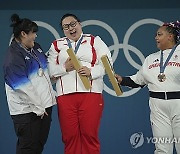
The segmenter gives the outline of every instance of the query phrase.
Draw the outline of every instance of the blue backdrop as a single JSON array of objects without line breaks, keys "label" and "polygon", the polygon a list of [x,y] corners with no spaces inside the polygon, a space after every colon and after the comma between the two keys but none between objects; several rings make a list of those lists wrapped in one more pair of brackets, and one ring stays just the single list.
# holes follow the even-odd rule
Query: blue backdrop
[{"label": "blue backdrop", "polygon": [[[89,33],[100,36],[108,46],[112,53],[115,72],[124,76],[134,74],[139,69],[147,55],[158,50],[156,47],[154,37],[159,26],[163,22],[176,20],[180,19],[180,9],[141,9],[105,10],[36,10],[1,10],[0,15],[1,39],[0,43],[1,49],[0,66],[0,91],[1,95],[0,106],[0,154],[15,154],[16,139],[11,118],[8,110],[4,87],[4,83],[2,71],[2,66],[5,53],[12,35],[12,29],[9,27],[10,23],[10,16],[14,13],[18,13],[22,18],[26,17],[36,21],[40,28],[38,34],[37,43],[38,41],[46,52],[49,49],[51,42],[57,38],[64,36],[59,26],[60,20],[63,14],[68,12],[77,14],[76,15],[81,19],[84,33]],[[105,101],[105,106],[101,123],[100,132],[99,136],[101,141],[101,154],[152,154],[154,150],[154,144],[155,140],[152,139],[152,135],[149,118],[148,93],[147,88],[140,89],[133,89],[123,88],[124,94],[119,97],[116,96],[108,79],[105,75],[105,87],[103,92]],[[57,114],[56,106],[54,106],[52,124],[47,144],[46,145],[43,154],[58,154],[63,153],[63,147]]]}]

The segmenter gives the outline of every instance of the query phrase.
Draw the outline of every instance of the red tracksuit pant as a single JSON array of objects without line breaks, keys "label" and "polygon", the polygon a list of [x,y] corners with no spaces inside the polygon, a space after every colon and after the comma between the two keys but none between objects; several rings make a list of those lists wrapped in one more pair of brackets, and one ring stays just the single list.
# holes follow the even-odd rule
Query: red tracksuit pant
[{"label": "red tracksuit pant", "polygon": [[58,97],[57,102],[58,100],[58,113],[62,134],[62,139],[65,145],[65,154],[100,154],[100,144],[98,136],[98,132],[100,124],[100,120],[101,118],[104,105],[103,97],[102,94],[94,93],[71,93],[73,94],[69,94],[63,95]]}]

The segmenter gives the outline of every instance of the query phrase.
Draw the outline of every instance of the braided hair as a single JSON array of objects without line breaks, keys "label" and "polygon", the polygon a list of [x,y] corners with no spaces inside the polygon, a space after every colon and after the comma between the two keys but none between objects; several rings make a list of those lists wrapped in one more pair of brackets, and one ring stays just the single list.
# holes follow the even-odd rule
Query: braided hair
[{"label": "braided hair", "polygon": [[161,26],[166,26],[166,30],[170,33],[174,35],[174,39],[176,43],[179,43],[180,41],[180,21],[177,20],[176,22],[165,23]]}]

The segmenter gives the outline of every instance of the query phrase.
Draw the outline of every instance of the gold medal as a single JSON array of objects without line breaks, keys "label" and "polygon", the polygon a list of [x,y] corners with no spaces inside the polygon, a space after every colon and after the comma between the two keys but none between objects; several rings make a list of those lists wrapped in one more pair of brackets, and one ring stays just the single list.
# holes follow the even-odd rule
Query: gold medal
[{"label": "gold medal", "polygon": [[41,68],[39,68],[38,71],[38,76],[42,77],[44,73],[43,69]]},{"label": "gold medal", "polygon": [[166,79],[166,77],[164,73],[160,73],[158,76],[159,83],[160,82],[164,82]]}]

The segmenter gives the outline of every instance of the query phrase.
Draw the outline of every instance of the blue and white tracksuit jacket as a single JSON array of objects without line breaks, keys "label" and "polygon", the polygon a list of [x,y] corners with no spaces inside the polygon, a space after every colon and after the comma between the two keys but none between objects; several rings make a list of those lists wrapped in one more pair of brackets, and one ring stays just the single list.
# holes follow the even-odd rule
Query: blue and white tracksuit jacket
[{"label": "blue and white tracksuit jacket", "polygon": [[[48,73],[47,64],[47,60],[45,55],[41,49],[39,44],[35,43],[34,47],[30,50],[34,50],[35,53],[38,58],[36,58],[32,55],[26,50],[18,43],[17,43],[14,39],[8,49],[3,68],[4,70],[4,75],[6,92],[9,109],[11,115],[15,115],[28,113],[33,112],[37,114],[37,115],[41,115],[44,113],[45,109],[46,108],[50,107],[56,103],[54,92],[50,80]],[[43,76],[38,76],[39,65],[38,61],[39,61],[44,71]]]}]

